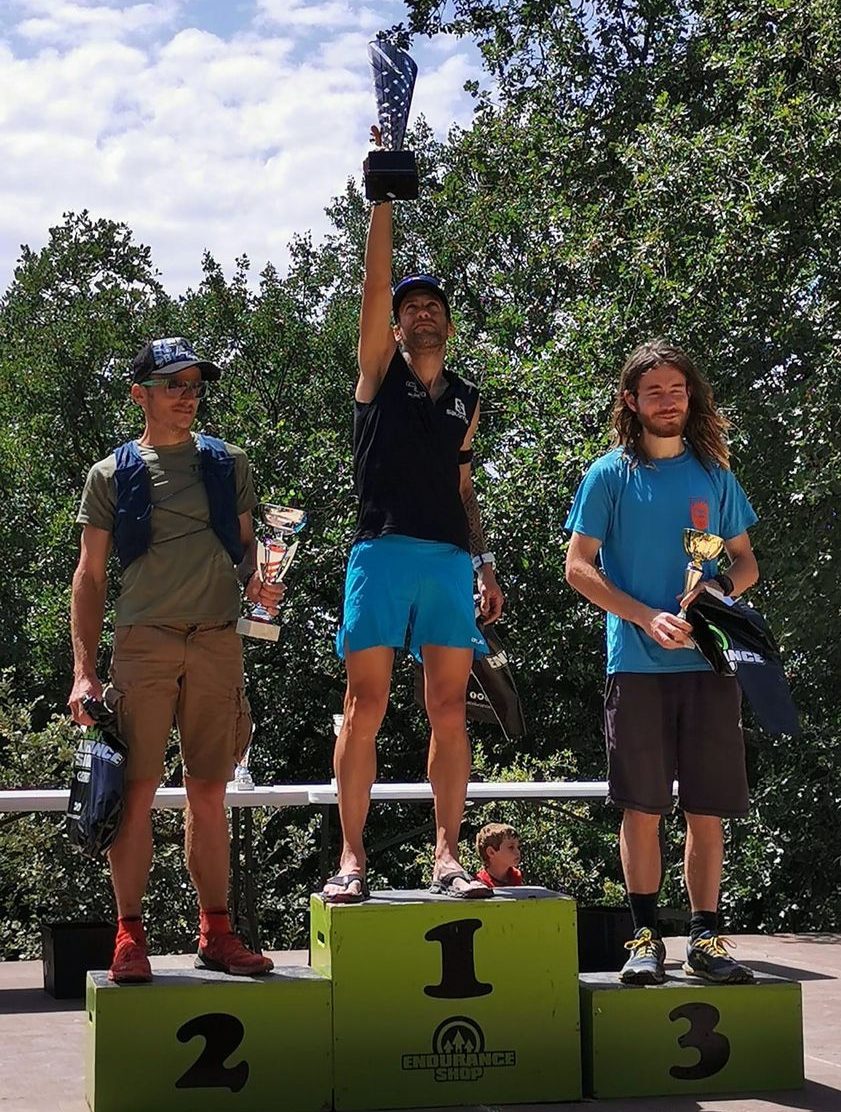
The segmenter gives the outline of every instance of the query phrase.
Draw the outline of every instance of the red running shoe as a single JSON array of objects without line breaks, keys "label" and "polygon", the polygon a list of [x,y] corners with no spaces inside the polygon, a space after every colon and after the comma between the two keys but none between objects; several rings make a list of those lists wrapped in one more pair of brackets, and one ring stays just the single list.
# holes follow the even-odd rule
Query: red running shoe
[{"label": "red running shoe", "polygon": [[118,984],[147,983],[152,982],[152,973],[149,960],[144,928],[139,920],[126,922],[121,920],[116,939],[115,950],[111,966],[108,972],[108,979]]},{"label": "red running shoe", "polygon": [[268,974],[274,967],[271,959],[253,951],[246,946],[237,935],[230,931],[225,933],[200,934],[198,954],[195,960],[195,968],[202,968],[237,976],[256,976]]}]

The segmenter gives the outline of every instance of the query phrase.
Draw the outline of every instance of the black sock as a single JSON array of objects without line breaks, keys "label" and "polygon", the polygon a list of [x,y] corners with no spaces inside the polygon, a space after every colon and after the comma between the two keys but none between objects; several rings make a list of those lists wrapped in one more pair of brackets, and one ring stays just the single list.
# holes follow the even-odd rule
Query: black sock
[{"label": "black sock", "polygon": [[718,915],[717,911],[693,910],[691,914],[689,930],[690,939],[694,939],[706,932],[716,934],[718,930]]},{"label": "black sock", "polygon": [[658,935],[658,910],[657,906],[659,893],[642,894],[629,892],[628,897],[635,932],[646,926],[654,935]]}]

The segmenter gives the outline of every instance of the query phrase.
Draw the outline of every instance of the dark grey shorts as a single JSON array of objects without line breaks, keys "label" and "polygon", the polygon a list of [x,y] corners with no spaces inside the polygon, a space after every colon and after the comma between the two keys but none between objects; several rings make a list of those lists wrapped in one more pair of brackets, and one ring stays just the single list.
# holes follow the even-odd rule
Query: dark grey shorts
[{"label": "dark grey shorts", "polygon": [[672,785],[676,778],[679,784],[678,806],[687,813],[728,818],[744,816],[748,810],[748,790],[741,722],[741,690],[735,678],[719,676],[712,672],[695,671],[679,673],[616,673],[608,676],[605,693],[605,733],[608,761],[609,801],[619,807],[654,814],[667,814],[673,808]]}]

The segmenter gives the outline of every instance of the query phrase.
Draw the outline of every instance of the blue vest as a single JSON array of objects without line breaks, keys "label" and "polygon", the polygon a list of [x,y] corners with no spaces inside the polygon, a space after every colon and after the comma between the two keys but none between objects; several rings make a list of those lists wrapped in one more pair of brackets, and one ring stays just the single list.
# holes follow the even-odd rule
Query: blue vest
[{"label": "blue vest", "polygon": [[[114,543],[122,570],[148,550],[151,542],[151,519],[152,509],[150,475],[136,442],[132,440],[119,446],[114,453],[116,464],[115,475],[116,501]],[[243,560],[245,550],[240,538],[234,463],[222,440],[198,433],[198,452],[202,477],[208,498],[211,526],[236,566]]]}]

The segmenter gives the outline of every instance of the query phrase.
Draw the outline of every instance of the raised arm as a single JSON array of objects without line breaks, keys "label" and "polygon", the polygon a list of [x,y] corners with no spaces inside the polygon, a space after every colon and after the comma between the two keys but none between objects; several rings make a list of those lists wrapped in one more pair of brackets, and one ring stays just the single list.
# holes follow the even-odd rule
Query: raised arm
[{"label": "raised arm", "polygon": [[358,350],[359,377],[356,389],[356,400],[362,402],[372,401],[380,386],[396,348],[396,342],[391,324],[392,270],[392,205],[388,201],[372,208],[365,255],[365,271],[360,319],[360,330]]},{"label": "raised arm", "polygon": [[110,532],[91,525],[85,525],[82,532],[79,562],[73,577],[71,603],[71,633],[74,661],[74,683],[68,701],[74,721],[81,725],[93,725],[92,720],[84,711],[80,700],[86,695],[98,700],[102,700],[102,685],[97,672],[97,657],[104,616],[107,584],[107,562],[111,547],[112,537]]},{"label": "raised arm", "polygon": [[[460,492],[468,523],[471,556],[480,556],[488,552],[480,518],[480,510],[472,479],[472,464],[469,459],[459,465],[459,482]],[[480,609],[483,619],[487,622],[496,621],[501,615],[504,601],[504,597],[496,579],[494,566],[488,563],[480,566],[477,572],[477,579],[480,601]],[[461,453],[471,453],[473,441],[478,424],[480,407],[477,402],[476,410],[461,447]]]}]

